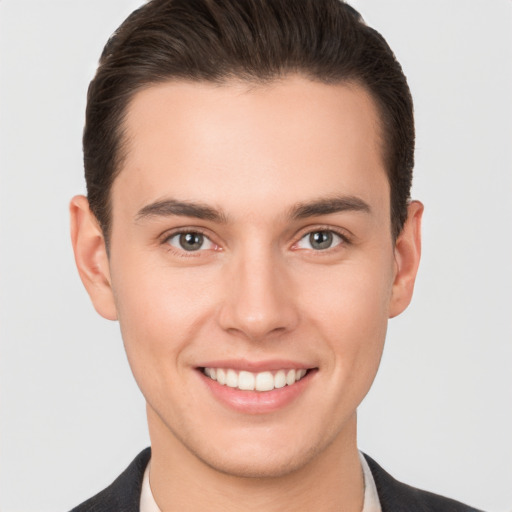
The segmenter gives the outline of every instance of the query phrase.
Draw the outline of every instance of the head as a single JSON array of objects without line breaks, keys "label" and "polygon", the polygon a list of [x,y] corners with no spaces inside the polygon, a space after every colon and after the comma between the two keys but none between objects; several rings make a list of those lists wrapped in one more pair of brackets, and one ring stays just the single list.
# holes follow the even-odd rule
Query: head
[{"label": "head", "polygon": [[175,457],[236,476],[277,476],[300,470],[314,461],[355,447],[355,411],[375,378],[383,347],[388,319],[402,312],[410,301],[419,258],[421,205],[409,202],[414,136],[411,98],[402,71],[381,35],[366,26],[354,9],[336,0],[153,0],[131,15],[108,43],[89,91],[84,146],[88,195],[72,201],[72,235],[78,269],[99,314],[119,321],[130,365],[147,402],[153,458],[166,451]]},{"label": "head", "polygon": [[196,1],[182,0],[152,0],[132,14],[119,28],[105,46],[96,75],[89,87],[83,144],[85,173],[89,203],[103,230],[107,245],[111,227],[111,208],[110,197],[112,185],[122,167],[127,143],[124,122],[128,106],[136,93],[147,87],[170,80],[184,80],[219,84],[236,78],[249,84],[268,83],[290,74],[298,74],[311,80],[327,84],[353,83],[365,89],[372,98],[378,111],[382,156],[390,187],[392,237],[397,237],[406,219],[414,159],[414,125],[412,100],[405,76],[391,49],[379,33],[366,25],[360,15],[349,5],[338,0],[257,0]]}]

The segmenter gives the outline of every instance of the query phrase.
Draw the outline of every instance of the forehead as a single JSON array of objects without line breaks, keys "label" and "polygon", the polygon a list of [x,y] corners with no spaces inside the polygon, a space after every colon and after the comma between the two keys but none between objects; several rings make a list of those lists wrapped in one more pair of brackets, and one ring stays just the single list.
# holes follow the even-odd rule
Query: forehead
[{"label": "forehead", "polygon": [[128,108],[125,120],[126,152],[123,168],[114,183],[112,193],[114,212],[129,197],[134,209],[167,196],[202,202],[243,212],[262,204],[278,204],[285,208],[291,204],[307,200],[312,197],[345,194],[357,195],[385,210],[389,208],[389,187],[382,161],[381,139],[377,111],[372,99],[363,88],[353,84],[326,85],[300,77],[290,77],[263,85],[234,81],[222,84],[176,81],[151,86],[135,95]]}]

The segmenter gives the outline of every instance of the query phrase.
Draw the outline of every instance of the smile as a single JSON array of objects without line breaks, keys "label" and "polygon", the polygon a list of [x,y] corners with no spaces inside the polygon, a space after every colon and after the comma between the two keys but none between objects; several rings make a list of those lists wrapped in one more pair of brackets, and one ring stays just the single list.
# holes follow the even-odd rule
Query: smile
[{"label": "smile", "polygon": [[265,371],[256,373],[245,371],[239,371],[232,369],[207,367],[202,370],[205,375],[219,384],[245,391],[258,391],[263,392],[290,386],[301,380],[307,373],[307,369],[281,369],[273,372],[269,371]]}]

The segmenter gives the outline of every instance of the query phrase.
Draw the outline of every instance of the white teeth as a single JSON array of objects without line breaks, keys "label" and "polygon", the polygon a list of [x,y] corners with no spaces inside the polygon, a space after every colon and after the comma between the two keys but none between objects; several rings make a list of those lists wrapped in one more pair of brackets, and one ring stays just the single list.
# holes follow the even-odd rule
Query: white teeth
[{"label": "white teeth", "polygon": [[260,372],[255,374],[247,371],[242,371],[238,372],[234,369],[214,368],[204,368],[204,374],[222,385],[242,390],[253,391],[268,391],[281,388],[287,385],[291,385],[303,378],[307,374],[307,369],[301,369],[279,370],[274,374],[269,371]]},{"label": "white teeth", "polygon": [[251,373],[246,371],[241,371],[239,374],[239,386],[238,384],[239,389],[244,390],[254,390],[255,388],[255,378],[254,374]]},{"label": "white teeth", "polygon": [[275,388],[281,388],[285,386],[286,384],[286,375],[284,370],[280,370],[275,374],[274,379],[274,384]]},{"label": "white teeth", "polygon": [[274,389],[274,378],[271,372],[261,372],[256,375],[256,382],[255,389],[258,391],[269,391]]},{"label": "white teeth", "polygon": [[220,368],[216,370],[216,379],[219,384],[224,385],[226,384],[226,375],[224,370]]},{"label": "white teeth", "polygon": [[238,387],[238,375],[234,370],[230,369],[228,369],[226,375],[226,386],[234,388]]},{"label": "white teeth", "polygon": [[305,369],[301,369],[296,371],[296,376],[295,380],[297,381],[301,379],[305,376],[306,372],[306,370]]}]

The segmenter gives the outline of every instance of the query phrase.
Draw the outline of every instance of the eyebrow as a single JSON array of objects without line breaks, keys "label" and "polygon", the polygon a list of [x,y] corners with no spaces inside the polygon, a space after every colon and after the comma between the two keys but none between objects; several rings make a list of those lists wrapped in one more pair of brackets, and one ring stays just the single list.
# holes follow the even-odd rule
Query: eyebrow
[{"label": "eyebrow", "polygon": [[315,216],[325,215],[349,211],[358,212],[371,213],[371,208],[365,201],[355,196],[336,196],[338,197],[324,198],[304,203],[299,203],[291,209],[290,217],[296,219],[302,219]]},{"label": "eyebrow", "polygon": [[195,202],[183,201],[172,199],[165,199],[148,204],[139,210],[136,216],[137,221],[152,217],[184,216],[207,220],[219,223],[227,223],[227,216],[221,211],[204,204]]},{"label": "eyebrow", "polygon": [[[220,210],[202,203],[186,201],[181,201],[174,199],[166,199],[153,202],[140,209],[136,215],[136,222],[147,218],[156,217],[183,216],[196,218],[224,224],[228,221],[227,215]],[[340,196],[338,197],[322,198],[317,200],[299,203],[290,209],[288,217],[297,220],[318,216],[350,211],[371,213],[370,206],[363,200],[355,196]]]}]

